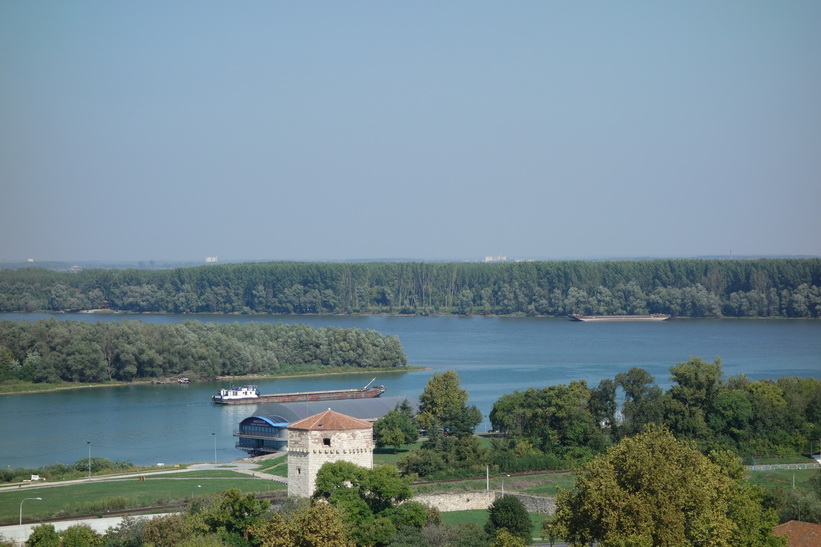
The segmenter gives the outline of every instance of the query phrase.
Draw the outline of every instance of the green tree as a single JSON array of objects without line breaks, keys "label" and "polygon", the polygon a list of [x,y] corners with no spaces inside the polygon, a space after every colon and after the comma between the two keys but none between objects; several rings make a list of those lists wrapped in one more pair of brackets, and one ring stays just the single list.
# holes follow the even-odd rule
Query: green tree
[{"label": "green tree", "polygon": [[686,362],[670,367],[671,379],[674,383],[667,393],[668,398],[665,407],[665,422],[676,436],[696,439],[705,439],[711,436],[707,421],[722,387],[722,366],[719,358],[713,363],[708,363],[699,358],[695,357]]},{"label": "green tree", "polygon": [[31,533],[25,544],[28,547],[60,547],[60,539],[59,535],[52,524],[41,524],[33,528]]},{"label": "green tree", "polygon": [[266,500],[258,500],[253,493],[244,494],[239,489],[230,489],[219,494],[209,507],[201,513],[200,518],[207,528],[207,532],[216,533],[229,537],[240,537],[248,540],[248,532],[249,528],[260,521],[270,507],[270,502]]},{"label": "green tree", "polygon": [[[654,545],[681,545],[685,544],[726,545],[739,537],[740,530],[766,529],[772,521],[759,509],[758,513],[738,509],[757,503],[744,489],[739,488],[737,475],[727,466],[714,463],[687,443],[676,439],[668,430],[660,426],[650,426],[642,433],[622,441],[588,464],[579,476],[573,491],[559,493],[557,501],[556,523],[566,531],[566,540],[577,543],[603,542],[610,545],[650,541]],[[750,522],[740,523],[740,514]],[[776,541],[767,535],[765,541]]]},{"label": "green tree", "polygon": [[91,547],[103,545],[103,537],[96,532],[87,524],[77,524],[69,527],[61,533],[62,543],[63,547]]},{"label": "green tree", "polygon": [[352,538],[357,544],[364,545],[386,544],[396,532],[398,527],[405,525],[422,526],[425,522],[427,511],[417,502],[407,501],[412,495],[409,478],[401,476],[393,466],[383,465],[368,469],[343,461],[324,464],[317,473],[314,499],[323,499],[339,509]]},{"label": "green tree", "polygon": [[143,541],[148,544],[158,547],[175,547],[180,543],[184,541],[191,536],[192,532],[191,527],[187,519],[182,515],[169,515],[153,518],[148,522],[143,530]]},{"label": "green tree", "polygon": [[406,412],[398,410],[392,410],[374,423],[374,435],[377,448],[380,448],[393,445],[395,453],[402,445],[411,444],[417,441],[419,437],[419,431],[418,426],[414,418]]},{"label": "green tree", "polygon": [[511,533],[505,528],[499,528],[495,533],[492,542],[490,543],[490,547],[523,547],[529,543],[526,540]]},{"label": "green tree", "polygon": [[301,509],[286,517],[279,513],[275,513],[271,518],[252,526],[250,530],[255,542],[262,547],[345,547],[352,546],[353,542],[349,539],[345,526],[339,511],[335,506],[325,503],[313,503],[309,507]]},{"label": "green tree", "polygon": [[452,370],[448,370],[442,373],[436,373],[429,379],[423,392],[419,398],[420,402],[418,419],[421,426],[429,431],[436,428],[442,427],[447,430],[452,429],[459,435],[472,434],[474,429],[481,421],[481,415],[478,410],[467,406],[468,392],[460,388],[460,381],[456,372]]},{"label": "green tree", "polygon": [[529,544],[532,540],[532,525],[528,514],[522,502],[516,497],[509,495],[504,495],[493,502],[489,509],[488,519],[485,525],[485,530],[488,535],[492,536],[496,536],[498,531],[505,530],[512,535]]},{"label": "green tree", "polygon": [[108,528],[105,535],[105,547],[141,547],[143,543],[142,538],[147,520],[140,518],[135,518],[131,516],[124,516],[117,526]]},{"label": "green tree", "polygon": [[641,431],[646,424],[662,422],[662,390],[655,383],[654,377],[644,369],[633,367],[626,373],[618,373],[615,381],[624,392],[624,402],[622,406],[623,421],[620,430],[621,434],[627,436]]}]

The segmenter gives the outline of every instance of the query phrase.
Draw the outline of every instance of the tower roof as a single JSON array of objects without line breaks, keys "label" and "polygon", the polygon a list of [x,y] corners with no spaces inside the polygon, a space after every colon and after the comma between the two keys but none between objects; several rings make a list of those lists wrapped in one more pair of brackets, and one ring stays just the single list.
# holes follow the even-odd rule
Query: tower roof
[{"label": "tower roof", "polygon": [[340,430],[363,429],[369,429],[373,427],[371,423],[336,412],[329,409],[325,411],[295,422],[289,425],[288,429],[306,430],[315,431]]}]

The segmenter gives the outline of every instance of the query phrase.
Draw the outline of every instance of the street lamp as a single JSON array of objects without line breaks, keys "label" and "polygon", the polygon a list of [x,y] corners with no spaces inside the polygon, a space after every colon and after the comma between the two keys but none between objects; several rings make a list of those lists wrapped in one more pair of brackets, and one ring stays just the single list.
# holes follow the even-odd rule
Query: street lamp
[{"label": "street lamp", "polygon": [[212,435],[214,442],[214,464],[218,463],[217,462],[217,457],[216,438],[216,434],[215,431]]},{"label": "street lamp", "polygon": [[20,505],[19,524],[20,525],[22,525],[22,515],[23,503],[27,500],[36,500],[40,501],[43,499],[39,497],[34,497],[36,498],[25,498],[21,501]]},{"label": "street lamp", "polygon": [[87,440],[88,450],[88,477],[90,481],[91,473],[91,442]]},{"label": "street lamp", "polygon": [[194,488],[192,488],[192,499],[193,501],[195,489],[200,488],[201,488],[201,485],[196,485],[196,487]]}]

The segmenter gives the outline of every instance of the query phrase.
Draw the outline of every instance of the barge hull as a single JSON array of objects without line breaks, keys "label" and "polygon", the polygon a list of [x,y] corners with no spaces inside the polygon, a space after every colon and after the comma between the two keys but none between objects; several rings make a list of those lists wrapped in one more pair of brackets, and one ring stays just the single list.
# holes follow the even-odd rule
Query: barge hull
[{"label": "barge hull", "polygon": [[625,322],[648,321],[663,321],[668,319],[672,316],[665,314],[631,315],[587,315],[575,314],[568,316],[573,320],[585,322]]},{"label": "barge hull", "polygon": [[256,397],[236,399],[223,399],[217,396],[213,398],[214,403],[231,405],[300,402],[313,401],[358,399],[379,397],[387,390],[382,386],[375,386],[367,389],[356,389],[327,391],[305,392],[274,394],[263,394]]}]

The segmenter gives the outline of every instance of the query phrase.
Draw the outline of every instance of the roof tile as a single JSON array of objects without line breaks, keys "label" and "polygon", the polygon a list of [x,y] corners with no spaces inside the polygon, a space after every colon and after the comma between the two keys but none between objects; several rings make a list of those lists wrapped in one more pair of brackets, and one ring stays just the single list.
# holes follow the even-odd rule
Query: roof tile
[{"label": "roof tile", "polygon": [[773,533],[777,536],[787,535],[787,547],[813,547],[821,545],[821,524],[817,524],[792,520],[775,527]]},{"label": "roof tile", "polygon": [[330,430],[370,429],[374,426],[371,423],[349,416],[328,409],[328,410],[293,423],[288,426],[288,429],[307,430],[321,430],[319,431]]}]

